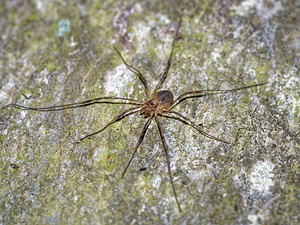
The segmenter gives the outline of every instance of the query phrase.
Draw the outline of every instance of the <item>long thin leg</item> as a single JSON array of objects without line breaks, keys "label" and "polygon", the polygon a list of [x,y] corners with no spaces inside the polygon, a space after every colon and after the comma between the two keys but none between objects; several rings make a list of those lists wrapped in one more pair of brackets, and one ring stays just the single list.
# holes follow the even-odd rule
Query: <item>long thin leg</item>
[{"label": "long thin leg", "polygon": [[202,130],[193,122],[184,116],[177,112],[173,111],[169,111],[168,113],[174,114],[180,117],[175,117],[162,114],[161,116],[168,118],[175,119],[180,121],[190,126],[191,126],[201,133],[203,135],[208,138],[216,140],[220,142],[227,143],[225,144],[230,144],[230,143],[226,141],[213,136],[207,133]]},{"label": "long thin leg", "polygon": [[141,110],[143,108],[139,106],[140,107],[135,107],[128,109],[124,111],[120,114],[118,115],[102,128],[99,130],[95,132],[85,136],[79,140],[81,141],[87,138],[97,134],[103,131],[112,124],[123,119],[124,118],[137,112]]},{"label": "long thin leg", "polygon": [[186,92],[182,94],[174,100],[174,101],[170,109],[174,108],[177,105],[183,101],[189,98],[197,98],[209,95],[213,95],[220,94],[228,93],[237,91],[250,88],[259,86],[267,84],[266,82],[264,83],[262,83],[246,86],[233,89],[225,90],[203,90]]},{"label": "long thin leg", "polygon": [[176,42],[177,41],[180,27],[181,25],[182,19],[180,16],[180,20],[176,30],[175,36],[173,40],[172,45],[171,51],[166,65],[163,73],[159,81],[154,90],[152,95],[156,93],[157,91],[161,86],[164,82],[166,78],[170,67],[173,54],[174,47]]},{"label": "long thin leg", "polygon": [[170,162],[169,149],[166,143],[162,128],[157,115],[156,117],[155,115],[155,120],[157,124],[161,138],[162,142],[165,152],[167,163],[168,172],[171,184],[173,191],[174,196],[179,210],[180,212],[182,211],[178,200],[177,197],[176,191],[174,185],[172,176],[171,171]]},{"label": "long thin leg", "polygon": [[121,59],[128,69],[134,73],[135,75],[136,73],[143,84],[145,89],[145,92],[147,99],[149,95],[148,94],[148,87],[147,82],[145,78],[141,72],[139,70],[128,64],[121,54],[118,49],[114,46],[114,48],[117,53]]},{"label": "long thin leg", "polygon": [[134,157],[135,153],[136,153],[138,148],[142,142],[146,133],[147,130],[151,122],[153,117],[150,117],[145,124],[141,133],[138,141],[136,145],[132,155],[125,168],[122,174],[122,178],[123,178],[128,168],[131,163],[131,162]]},{"label": "long thin leg", "polygon": [[[144,104],[140,101],[134,99],[119,97],[99,97],[101,98],[96,98],[75,103],[71,103],[62,105],[51,106],[47,107],[29,107],[12,103],[1,108],[0,109],[1,110],[6,109],[4,108],[12,107],[24,110],[44,111],[59,111],[61,110],[75,108],[87,106],[95,104],[101,104],[105,103],[110,104],[127,104],[136,105],[140,105]],[[123,100],[121,101],[109,101],[105,101],[108,100]]]}]

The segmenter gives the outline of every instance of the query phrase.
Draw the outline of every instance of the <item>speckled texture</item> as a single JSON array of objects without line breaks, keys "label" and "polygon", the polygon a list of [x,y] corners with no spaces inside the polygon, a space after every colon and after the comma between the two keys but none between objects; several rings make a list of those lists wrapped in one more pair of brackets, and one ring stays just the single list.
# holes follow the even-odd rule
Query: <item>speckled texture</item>
[{"label": "speckled texture", "polygon": [[[183,12],[183,20],[180,32],[181,38],[176,45],[172,66],[163,88],[172,91],[175,96],[189,90],[232,88],[267,81],[267,85],[230,94],[185,101],[175,109],[197,123],[206,131],[220,138],[230,141],[229,145],[205,138],[191,128],[172,120],[161,119],[167,141],[171,151],[171,165],[179,200],[183,209],[182,213],[178,212],[167,173],[165,159],[157,127],[152,123],[138,152],[123,180],[121,174],[131,154],[146,119],[136,115],[118,122],[100,134],[78,144],[78,138],[97,130],[128,106],[110,105],[95,105],[84,108],[53,112],[22,111],[11,108],[0,111],[0,224],[300,224],[299,158],[300,100],[299,52],[300,40],[299,21],[297,17],[300,13],[297,1],[280,2],[255,0],[238,1],[158,1],[154,0],[136,1],[28,1],[14,0],[0,2],[0,107],[12,102],[29,106],[47,106],[78,101],[108,95],[144,99],[143,87],[138,78],[129,72],[111,46],[116,45],[128,61],[143,72],[152,90],[165,66],[178,20],[178,11]],[[148,165],[146,172],[138,170]]]}]

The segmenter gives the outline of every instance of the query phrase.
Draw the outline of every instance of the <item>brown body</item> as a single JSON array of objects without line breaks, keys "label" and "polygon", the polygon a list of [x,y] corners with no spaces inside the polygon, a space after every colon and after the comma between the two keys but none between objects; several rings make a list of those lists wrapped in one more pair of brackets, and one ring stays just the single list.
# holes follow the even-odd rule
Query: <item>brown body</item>
[{"label": "brown body", "polygon": [[150,116],[156,116],[165,112],[170,108],[173,102],[173,95],[170,91],[166,90],[164,90],[156,93],[154,93],[153,97],[145,103],[144,109],[142,110],[141,114],[142,114],[147,118]]}]

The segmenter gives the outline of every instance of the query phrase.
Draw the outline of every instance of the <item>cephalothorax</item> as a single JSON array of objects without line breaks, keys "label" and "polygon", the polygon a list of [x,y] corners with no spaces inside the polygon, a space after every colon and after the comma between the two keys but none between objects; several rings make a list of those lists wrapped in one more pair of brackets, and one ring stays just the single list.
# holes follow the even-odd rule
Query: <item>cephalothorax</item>
[{"label": "cephalothorax", "polygon": [[134,105],[134,107],[127,109],[118,115],[102,128],[95,132],[87,135],[81,138],[80,141],[99,133],[103,131],[112,124],[123,119],[128,116],[138,112],[146,118],[146,122],[142,130],[131,157],[128,162],[122,174],[122,178],[123,178],[142,141],[151,122],[154,118],[158,128],[165,153],[167,163],[167,167],[170,180],[174,195],[179,211],[182,211],[178,200],[171,172],[170,163],[169,149],[165,139],[163,130],[159,118],[162,117],[174,119],[192,127],[206,137],[212,139],[228,144],[228,142],[211,135],[202,130],[200,126],[199,126],[183,115],[172,109],[186,99],[203,97],[209,95],[222,94],[259,86],[266,84],[267,83],[262,83],[226,90],[201,90],[186,92],[174,99],[172,93],[167,90],[158,91],[165,80],[167,76],[171,63],[174,47],[177,40],[181,22],[181,19],[176,29],[176,33],[172,44],[172,48],[163,73],[153,91],[151,95],[149,96],[147,81],[140,71],[127,63],[119,51],[115,47],[115,50],[129,70],[136,74],[143,84],[145,91],[146,101],[142,101],[123,97],[100,97],[80,102],[54,106],[44,107],[29,107],[20,105],[13,103],[3,107],[2,109],[12,107],[24,110],[47,111],[56,111],[79,107],[83,107],[95,104],[121,104]]}]

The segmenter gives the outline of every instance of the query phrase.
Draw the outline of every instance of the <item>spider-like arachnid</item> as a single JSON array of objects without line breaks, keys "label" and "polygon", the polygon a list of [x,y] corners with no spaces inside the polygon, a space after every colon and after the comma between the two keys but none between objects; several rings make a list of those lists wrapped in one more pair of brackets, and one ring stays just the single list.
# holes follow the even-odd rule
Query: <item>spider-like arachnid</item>
[{"label": "spider-like arachnid", "polygon": [[102,132],[108,127],[114,123],[123,119],[128,116],[138,112],[146,118],[148,118],[144,126],[131,156],[122,174],[122,178],[123,178],[142,141],[151,122],[154,119],[157,125],[165,153],[167,164],[168,173],[173,192],[179,211],[182,211],[177,196],[172,176],[170,165],[169,149],[165,139],[163,130],[160,122],[159,117],[171,118],[179,121],[192,127],[206,137],[223,143],[230,144],[227,141],[220,139],[209,134],[204,131],[197,125],[188,118],[173,110],[173,108],[185,100],[191,98],[197,98],[212,95],[233,92],[240,90],[259,86],[267,83],[262,83],[226,90],[199,90],[186,92],[174,99],[172,92],[165,90],[159,90],[166,79],[171,63],[174,47],[179,35],[179,31],[181,23],[181,19],[180,18],[172,44],[171,51],[164,70],[160,78],[151,95],[149,94],[147,81],[141,72],[126,62],[119,51],[115,48],[116,51],[128,69],[138,76],[144,87],[146,97],[146,101],[142,101],[129,98],[119,97],[100,97],[80,102],[54,106],[46,107],[29,107],[20,105],[13,103],[3,107],[1,110],[10,107],[12,107],[24,110],[47,111],[56,111],[73,108],[89,106],[89,105],[105,103],[108,104],[124,104],[135,105],[135,106],[124,111],[118,115],[101,129],[95,132],[81,138],[80,141]]}]

